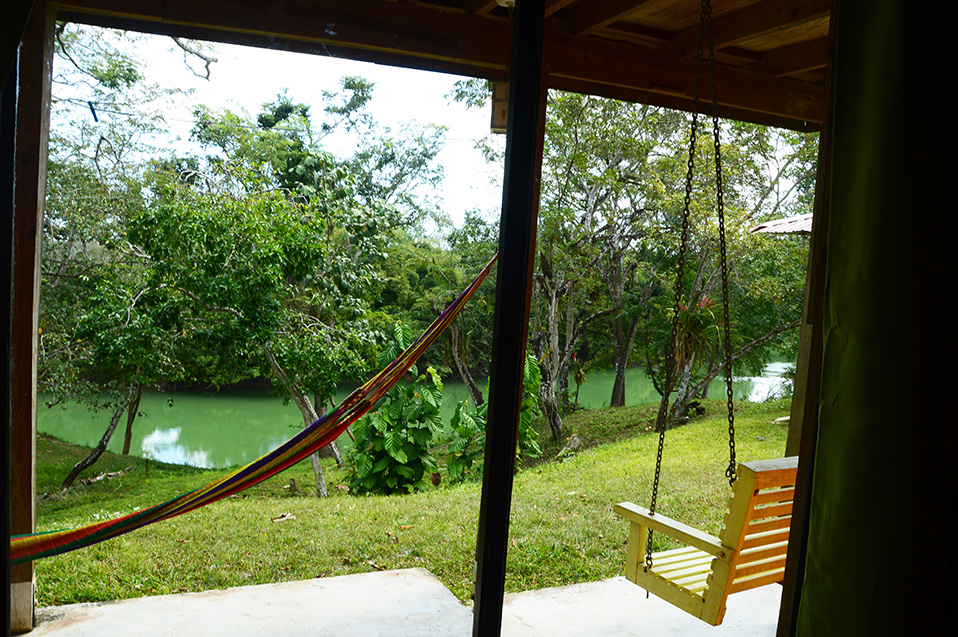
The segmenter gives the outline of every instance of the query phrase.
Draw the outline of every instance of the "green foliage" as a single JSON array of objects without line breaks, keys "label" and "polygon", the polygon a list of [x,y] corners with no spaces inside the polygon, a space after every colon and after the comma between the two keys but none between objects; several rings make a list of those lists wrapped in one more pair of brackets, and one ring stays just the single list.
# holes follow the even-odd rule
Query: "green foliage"
[{"label": "green foliage", "polygon": [[[356,494],[377,493],[387,494],[415,492],[426,488],[428,478],[437,471],[437,463],[429,453],[434,437],[443,430],[439,412],[442,399],[442,381],[434,368],[428,368],[426,373],[419,375],[414,365],[411,372],[416,380],[401,380],[389,391],[382,406],[376,411],[360,419],[352,428],[355,439],[355,446],[350,462],[353,471],[349,491]],[[394,333],[394,340],[380,357],[380,365],[384,366],[411,343],[411,331],[407,326],[397,323]]]},{"label": "green foliage", "polygon": [[479,406],[475,412],[469,413],[467,401],[459,401],[451,421],[451,431],[447,449],[446,468],[449,480],[454,483],[463,481],[470,476],[481,475],[482,466],[481,461],[484,453],[485,435],[485,423],[488,403]]},{"label": "green foliage", "polygon": [[[665,353],[668,348],[685,190],[689,130],[687,117],[668,110],[581,95],[552,92],[550,98],[544,154],[536,281],[529,340],[543,367],[543,409],[552,424],[574,353],[583,365],[616,369],[618,390],[628,364],[644,364],[662,392]],[[728,250],[732,350],[743,352],[734,370],[760,370],[773,350],[791,349],[790,336],[758,341],[788,327],[800,316],[806,248],[804,240],[792,241],[747,232],[759,220],[808,211],[812,195],[815,137],[736,122],[721,122],[726,237]],[[718,259],[719,249],[713,143],[706,122],[698,139],[690,205],[690,235],[682,288],[683,305],[694,309],[681,312],[678,349],[684,364],[678,400],[690,400],[721,360],[722,297]],[[614,389],[613,401],[625,398]]]},{"label": "green foliage", "polygon": [[491,89],[488,81],[476,78],[460,80],[455,82],[453,91],[448,95],[453,101],[462,103],[471,108],[486,108],[491,100]]},{"label": "green foliage", "polygon": [[140,250],[127,242],[129,221],[149,205],[149,195],[144,187],[145,157],[160,152],[147,142],[156,131],[164,101],[179,92],[148,85],[140,71],[140,63],[129,45],[139,37],[72,23],[56,24],[55,95],[52,106],[46,204],[42,238],[39,379],[40,388],[51,396],[51,402],[75,398],[94,408],[113,408],[130,384],[145,386],[182,379],[183,369],[176,356],[184,341],[172,316],[170,300],[162,294],[146,292],[149,264]]},{"label": "green foliage", "polygon": [[[475,211],[466,212],[462,225],[450,231],[446,236],[449,252],[458,260],[458,266],[449,270],[452,284],[447,286],[448,294],[457,294],[472,277],[486,265],[498,249],[498,224],[488,221]],[[487,377],[490,369],[492,346],[492,330],[497,270],[493,269],[485,285],[480,287],[457,319],[464,335],[465,357],[477,377]]]},{"label": "green foliage", "polygon": [[519,457],[536,458],[541,455],[541,450],[537,441],[539,432],[533,427],[534,422],[541,414],[539,406],[540,370],[537,359],[533,356],[527,355],[524,368],[523,397],[520,409],[520,414],[517,445]]},{"label": "green foliage", "polygon": [[[485,403],[470,413],[467,401],[460,401],[457,405],[451,424],[446,462],[446,467],[449,478],[454,482],[460,482],[472,477],[480,477],[482,470],[481,460],[484,452],[488,403]],[[538,458],[543,454],[538,442],[539,433],[535,425],[541,415],[538,396],[540,380],[540,371],[537,360],[532,355],[527,355],[524,370],[523,395],[520,410],[517,440],[517,468],[525,460]]]}]

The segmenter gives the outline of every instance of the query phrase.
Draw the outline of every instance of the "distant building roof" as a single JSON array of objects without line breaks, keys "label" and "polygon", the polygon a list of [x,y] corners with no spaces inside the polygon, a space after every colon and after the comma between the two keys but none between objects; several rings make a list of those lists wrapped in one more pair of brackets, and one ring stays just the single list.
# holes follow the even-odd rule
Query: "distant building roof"
[{"label": "distant building roof", "polygon": [[749,231],[753,233],[790,234],[796,233],[799,234],[810,234],[812,229],[812,214],[806,214],[797,216],[774,220],[763,223],[754,227]]}]

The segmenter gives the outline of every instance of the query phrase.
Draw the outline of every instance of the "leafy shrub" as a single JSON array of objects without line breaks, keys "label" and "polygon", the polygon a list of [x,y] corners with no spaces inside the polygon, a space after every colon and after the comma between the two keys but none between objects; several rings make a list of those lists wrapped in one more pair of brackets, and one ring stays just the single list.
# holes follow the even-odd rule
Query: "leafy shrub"
[{"label": "leafy shrub", "polygon": [[[410,369],[416,380],[401,380],[388,393],[382,406],[376,411],[362,418],[354,425],[355,447],[350,459],[351,475],[350,492],[356,494],[372,493],[391,494],[399,492],[406,493],[424,489],[428,480],[437,470],[437,464],[429,450],[435,436],[442,428],[439,412],[442,399],[442,382],[437,372],[431,367],[420,376],[415,365]],[[411,342],[411,331],[408,326],[397,324],[394,336],[396,341],[380,355],[380,367],[384,367]]]},{"label": "leafy shrub", "polygon": [[[487,404],[480,405],[474,412],[468,412],[468,401],[459,401],[451,422],[451,436],[449,441],[446,467],[450,481],[462,481],[473,475],[481,475],[482,465],[481,461],[485,446]],[[537,359],[527,354],[524,371],[523,398],[521,403],[517,445],[517,467],[523,457],[534,458],[541,456],[541,450],[537,442],[538,432],[532,425],[536,417],[540,415],[538,396],[540,380],[540,372]]]},{"label": "leafy shrub", "polygon": [[446,461],[446,469],[450,480],[454,482],[462,481],[472,475],[481,474],[481,461],[484,450],[487,404],[480,405],[472,414],[468,410],[468,401],[459,401],[451,421],[451,435],[448,446],[448,453]]},{"label": "leafy shrub", "polygon": [[518,437],[518,452],[522,457],[535,458],[541,456],[541,449],[537,441],[538,432],[532,425],[534,421],[541,413],[538,400],[540,384],[540,371],[538,361],[534,356],[527,355],[524,370],[524,384],[523,399],[521,404]]}]

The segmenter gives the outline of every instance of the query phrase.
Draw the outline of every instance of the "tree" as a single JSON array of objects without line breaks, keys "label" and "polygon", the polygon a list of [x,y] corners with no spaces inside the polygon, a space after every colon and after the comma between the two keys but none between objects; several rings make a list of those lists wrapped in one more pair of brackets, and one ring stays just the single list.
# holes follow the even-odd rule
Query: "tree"
[{"label": "tree", "polygon": [[[484,404],[484,398],[474,379],[488,377],[491,360],[493,315],[495,300],[495,272],[490,275],[490,281],[479,289],[448,330],[450,355],[476,406]],[[446,278],[452,289],[461,290],[465,281],[489,262],[498,249],[498,226],[486,220],[476,210],[466,212],[462,226],[451,229],[445,236],[450,253],[456,257],[457,265]]]},{"label": "tree", "polygon": [[55,32],[54,88],[41,271],[41,346],[38,370],[38,384],[49,397],[50,406],[70,399],[114,413],[100,443],[64,480],[64,488],[103,452],[125,411],[126,419],[123,453],[129,453],[134,421],[139,413],[139,399],[144,390],[163,380],[178,379],[182,373],[173,353],[180,341],[168,322],[164,302],[140,296],[147,266],[142,254],[125,239],[128,220],[149,203],[142,186],[147,157],[159,152],[150,142],[162,122],[162,109],[177,92],[148,84],[129,45],[136,36],[67,23],[58,23]]},{"label": "tree", "polygon": [[[55,401],[77,396],[112,412],[120,404],[126,410],[128,441],[142,390],[166,382],[201,382],[218,386],[261,375],[272,378],[278,390],[299,407],[306,424],[322,414],[340,379],[358,380],[378,350],[383,329],[393,321],[381,311],[371,310],[369,299],[400,219],[422,217],[431,207],[412,192],[418,185],[431,183],[440,172],[432,161],[441,144],[441,130],[424,129],[415,135],[379,136],[366,110],[373,86],[362,78],[344,78],[341,91],[326,93],[321,122],[316,126],[309,108],[281,94],[256,116],[197,108],[193,138],[206,152],[205,156],[174,157],[149,144],[162,120],[163,99],[175,93],[146,85],[124,33],[61,24],[56,31],[64,64],[58,106],[68,117],[57,118],[51,155],[50,211],[45,228],[45,282],[42,380]],[[326,136],[345,129],[363,138],[355,158],[338,159],[321,148]],[[198,42],[176,41],[184,55],[208,68],[216,56]],[[317,463],[317,490],[326,489]],[[119,422],[112,418],[103,447]]]},{"label": "tree", "polygon": [[[263,201],[272,212],[257,219],[235,219],[232,227],[218,229],[226,237],[240,229],[249,235],[233,239],[248,242],[259,263],[268,256],[289,264],[292,250],[308,250],[297,270],[277,273],[269,286],[257,279],[264,273],[230,255],[213,254],[210,271],[226,271],[237,279],[244,278],[259,291],[268,291],[257,311],[267,313],[269,320],[259,317],[258,322],[267,331],[260,335],[236,334],[233,341],[250,343],[279,390],[300,409],[305,426],[312,423],[325,411],[326,402],[332,397],[340,380],[359,377],[365,369],[364,360],[374,351],[375,339],[364,316],[364,294],[372,277],[371,264],[382,257],[382,239],[396,216],[387,207],[363,207],[354,194],[356,181],[346,167],[329,154],[313,146],[309,109],[280,96],[274,103],[265,105],[254,126],[243,115],[198,110],[194,139],[219,152],[198,163],[206,168],[193,180],[190,212],[209,208],[217,219],[204,215],[194,237],[183,237],[187,244],[179,253],[161,256],[174,262],[188,261],[192,252],[202,254],[203,233],[214,232],[219,220],[234,217],[232,200],[239,199],[252,212]],[[244,286],[222,300],[207,301],[207,306],[231,308],[246,317],[251,309],[241,307],[256,295]],[[317,454],[312,457],[318,496],[327,492]],[[176,214],[164,217],[166,233],[184,229]],[[272,241],[285,245],[276,255],[262,254],[261,243]],[[189,292],[202,299],[207,290],[202,283]],[[181,281],[190,274],[182,270],[170,275],[170,281]],[[332,456],[342,461],[334,444],[329,447]],[[279,233],[270,238],[259,233]]]},{"label": "tree", "polygon": [[[363,356],[370,340],[361,317],[348,317],[363,301],[326,268],[343,268],[350,255],[340,248],[356,237],[356,229],[346,222],[355,212],[345,203],[319,199],[296,202],[275,190],[249,194],[238,198],[167,184],[157,204],[136,218],[130,238],[143,248],[151,262],[149,290],[162,291],[180,302],[176,318],[189,339],[194,360],[226,375],[248,373],[250,365],[259,365],[300,409],[306,424],[312,423],[344,374],[360,374],[365,368]],[[318,493],[326,492],[321,470],[316,473]],[[344,227],[354,231],[334,242],[329,235],[346,234]],[[329,217],[337,207],[335,222]]]},{"label": "tree", "polygon": [[[396,244],[405,245],[399,225],[404,215],[395,202],[412,205],[418,200],[411,192],[439,148],[436,140],[432,145],[405,153],[393,140],[380,140],[382,148],[389,148],[393,158],[416,156],[417,169],[390,174],[385,182],[380,174],[364,172],[370,158],[382,157],[369,133],[360,149],[366,154],[343,160],[323,151],[319,142],[340,127],[371,130],[373,125],[362,109],[368,102],[373,85],[359,78],[344,78],[342,93],[326,95],[325,120],[315,127],[308,106],[294,103],[284,95],[265,105],[253,124],[244,114],[198,109],[194,138],[212,152],[198,165],[206,167],[192,179],[192,188],[223,196],[258,200],[270,191],[298,210],[300,225],[308,230],[296,241],[315,242],[319,249],[310,268],[298,274],[285,273],[285,287],[276,297],[283,310],[271,327],[271,335],[258,340],[263,361],[278,389],[298,406],[306,425],[320,417],[340,380],[359,378],[378,347],[378,336],[391,319],[372,302],[383,270],[396,260]],[[319,495],[326,490],[317,456],[312,457]],[[332,455],[340,460],[336,446],[331,444]],[[383,166],[374,162],[372,168],[377,170]]]},{"label": "tree", "polygon": [[[655,379],[660,378],[676,261],[688,141],[685,116],[662,109],[587,96],[551,92],[548,104],[530,346],[540,360],[542,375],[540,400],[554,437],[563,435],[561,412],[567,406],[569,367],[578,354],[577,364],[610,365],[617,371],[610,404],[624,405],[626,368],[633,361],[634,343],[639,339],[647,367]],[[735,331],[736,356],[752,368],[766,358],[774,338],[793,326],[799,312],[803,277],[791,267],[792,255],[774,255],[766,241],[747,236],[746,228],[770,216],[796,212],[809,204],[814,164],[814,137],[734,122],[722,122],[726,146],[726,200],[731,220],[732,302]],[[707,176],[696,184],[693,200],[693,234],[685,302],[688,308],[715,298],[717,280],[715,231],[703,201],[714,201],[714,178]],[[698,335],[700,346],[686,361],[676,415],[708,386],[702,382],[722,368],[708,329]],[[473,105],[487,104],[488,91],[480,81],[459,83],[455,98]],[[707,144],[700,145],[698,165],[712,152]],[[802,252],[800,244],[787,247]]]},{"label": "tree", "polygon": [[[766,362],[772,345],[779,336],[798,326],[801,313],[806,247],[802,241],[777,242],[767,237],[748,234],[748,228],[767,216],[810,200],[798,187],[783,191],[776,185],[801,177],[801,173],[811,168],[801,157],[807,157],[815,139],[736,122],[722,122],[723,172],[728,253],[729,304],[732,341],[731,360],[740,367],[756,373]],[[644,332],[645,359],[657,389],[664,394],[675,392],[669,417],[673,423],[682,419],[692,399],[705,396],[710,382],[724,370],[721,315],[719,311],[721,272],[719,260],[718,229],[711,207],[716,195],[713,140],[699,138],[695,165],[700,167],[695,176],[690,203],[690,233],[682,296],[678,312],[678,331],[675,345],[677,370],[674,387],[665,387],[665,359],[673,310],[674,291],[657,298]],[[674,240],[667,254],[674,267],[661,270],[663,289],[674,290],[676,247]],[[795,158],[781,162],[782,171],[769,173],[769,156],[788,157],[790,152]],[[681,224],[675,212],[666,213],[676,228]],[[665,210],[681,210],[679,203],[673,200]],[[788,175],[784,172],[789,166],[803,168]],[[775,144],[789,138],[796,146]]]},{"label": "tree", "polygon": [[603,343],[602,350],[610,352],[616,375],[611,405],[624,405],[625,376],[641,314],[641,307],[657,289],[657,280],[648,274],[648,256],[659,240],[652,212],[658,201],[659,173],[670,168],[662,150],[674,141],[681,120],[673,113],[656,108],[574,94],[551,93],[548,107],[536,278],[536,304],[531,343],[542,367],[541,403],[555,438],[562,436],[561,407],[568,399],[569,366],[589,328],[597,323],[610,324],[611,346]]},{"label": "tree", "polygon": [[[375,292],[377,308],[419,329],[427,326],[493,256],[496,246],[484,233],[491,231],[490,225],[474,214],[469,214],[463,229],[453,229],[447,236],[448,248],[427,237],[416,237],[406,232],[396,238],[390,251],[390,261],[384,264]],[[442,349],[435,348],[423,354],[422,363],[439,369],[455,371],[463,381],[475,406],[485,401],[476,379],[487,376],[491,336],[490,331],[494,286],[485,284],[476,293],[470,302],[445,332]]]},{"label": "tree", "polygon": [[440,211],[439,202],[428,194],[439,190],[443,175],[443,167],[434,161],[444,143],[445,128],[433,125],[423,126],[411,121],[397,133],[389,129],[370,128],[362,134],[357,151],[348,161],[349,169],[357,178],[356,191],[358,197],[368,205],[388,205],[400,213],[402,226],[411,232],[421,229],[425,221],[430,220],[442,226],[448,223]]}]

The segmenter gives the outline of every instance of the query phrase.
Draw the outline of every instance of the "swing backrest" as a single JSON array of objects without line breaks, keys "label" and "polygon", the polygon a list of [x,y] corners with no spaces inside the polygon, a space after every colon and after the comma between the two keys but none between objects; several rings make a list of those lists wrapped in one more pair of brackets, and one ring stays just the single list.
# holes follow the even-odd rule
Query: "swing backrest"
[{"label": "swing backrest", "polygon": [[743,463],[739,465],[738,474],[721,538],[723,544],[735,549],[729,559],[732,576],[725,586],[726,595],[783,580],[797,467],[797,457]]}]

